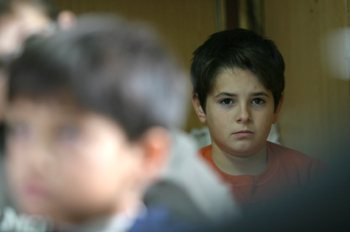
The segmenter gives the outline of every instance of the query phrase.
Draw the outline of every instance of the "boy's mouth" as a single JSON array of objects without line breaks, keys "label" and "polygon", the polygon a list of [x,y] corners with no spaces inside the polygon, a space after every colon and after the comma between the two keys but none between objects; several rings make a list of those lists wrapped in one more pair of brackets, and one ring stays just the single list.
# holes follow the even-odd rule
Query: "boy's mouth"
[{"label": "boy's mouth", "polygon": [[254,133],[252,131],[246,130],[243,130],[239,131],[234,133],[232,133],[238,137],[249,137],[253,135]]}]

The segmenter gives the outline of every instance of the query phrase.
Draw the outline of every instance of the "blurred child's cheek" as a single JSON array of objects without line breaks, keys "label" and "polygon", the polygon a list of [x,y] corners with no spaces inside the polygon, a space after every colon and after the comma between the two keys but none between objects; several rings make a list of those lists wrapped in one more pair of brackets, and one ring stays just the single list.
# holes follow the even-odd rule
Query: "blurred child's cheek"
[{"label": "blurred child's cheek", "polygon": [[125,139],[113,130],[113,125],[102,123],[97,120],[92,120],[87,127],[79,131],[73,130],[62,131],[62,135],[58,141],[59,155],[59,163],[61,163],[61,179],[57,181],[57,185],[62,191],[60,195],[62,196],[60,205],[70,208],[95,210],[113,204],[119,191],[120,179],[126,175],[124,169],[128,169],[129,164],[125,158],[128,152],[125,147]]},{"label": "blurred child's cheek", "polygon": [[4,112],[6,96],[7,90],[6,85],[7,83],[4,71],[0,69],[0,122],[2,121]]},{"label": "blurred child's cheek", "polygon": [[31,152],[32,148],[31,138],[29,129],[24,125],[15,125],[17,126],[12,126],[7,129],[6,146],[6,157],[9,175],[13,175],[17,176],[20,173],[26,171],[28,163],[27,161],[28,155]]},{"label": "blurred child's cheek", "polygon": [[28,176],[28,172],[27,162],[25,158],[26,153],[25,152],[25,146],[23,146],[11,139],[7,139],[6,164],[6,171],[7,181],[10,188],[10,196],[12,197],[22,210],[27,210],[25,199],[23,198],[22,191],[26,176]]}]

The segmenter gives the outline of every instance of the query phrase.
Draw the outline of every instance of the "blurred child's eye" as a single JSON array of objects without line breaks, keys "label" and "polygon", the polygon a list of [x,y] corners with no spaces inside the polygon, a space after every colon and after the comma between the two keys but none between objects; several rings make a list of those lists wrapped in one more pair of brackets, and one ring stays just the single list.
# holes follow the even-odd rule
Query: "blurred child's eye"
[{"label": "blurred child's eye", "polygon": [[24,123],[18,123],[11,125],[7,125],[6,128],[6,134],[8,137],[15,138],[23,138],[21,139],[28,138],[30,135],[30,131],[29,126]]},{"label": "blurred child's eye", "polygon": [[220,101],[220,104],[227,105],[233,104],[234,103],[232,99],[222,99],[224,100]]},{"label": "blurred child's eye", "polygon": [[252,103],[256,105],[261,105],[265,103],[265,100],[264,100],[260,98],[256,98],[252,100]]},{"label": "blurred child's eye", "polygon": [[65,125],[60,128],[58,132],[58,136],[61,141],[67,142],[71,142],[71,141],[76,139],[80,136],[81,132],[80,128],[78,126],[74,125]]}]

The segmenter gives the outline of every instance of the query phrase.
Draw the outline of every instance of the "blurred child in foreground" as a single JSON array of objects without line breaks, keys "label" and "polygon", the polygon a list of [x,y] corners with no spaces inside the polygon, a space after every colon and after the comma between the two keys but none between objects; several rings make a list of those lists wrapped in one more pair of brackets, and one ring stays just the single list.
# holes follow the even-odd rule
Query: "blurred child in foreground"
[{"label": "blurred child in foreground", "polygon": [[132,26],[110,17],[88,17],[78,22],[74,30],[59,33],[51,38],[27,47],[21,57],[13,63],[10,72],[8,108],[5,113],[5,120],[7,128],[7,148],[6,163],[12,195],[23,213],[50,216],[58,230],[117,231],[135,231],[152,226],[152,230],[177,230],[188,228],[180,223],[172,224],[167,215],[171,213],[166,209],[145,208],[142,199],[147,188],[161,178],[170,158],[172,143],[170,129],[180,125],[185,106],[184,102],[186,94],[182,72],[170,56],[164,50],[152,33],[140,27]]}]

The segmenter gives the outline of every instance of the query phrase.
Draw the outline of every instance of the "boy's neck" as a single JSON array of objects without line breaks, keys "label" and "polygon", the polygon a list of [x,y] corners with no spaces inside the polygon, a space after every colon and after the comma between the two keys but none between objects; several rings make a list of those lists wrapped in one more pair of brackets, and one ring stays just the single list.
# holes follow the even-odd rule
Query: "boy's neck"
[{"label": "boy's neck", "polygon": [[266,144],[257,152],[248,156],[239,156],[232,154],[230,154],[222,150],[214,143],[212,145],[212,157],[213,161],[218,168],[223,172],[230,175],[256,175],[262,173],[266,169],[268,161],[268,155],[267,151]]}]

